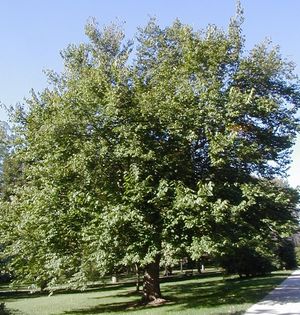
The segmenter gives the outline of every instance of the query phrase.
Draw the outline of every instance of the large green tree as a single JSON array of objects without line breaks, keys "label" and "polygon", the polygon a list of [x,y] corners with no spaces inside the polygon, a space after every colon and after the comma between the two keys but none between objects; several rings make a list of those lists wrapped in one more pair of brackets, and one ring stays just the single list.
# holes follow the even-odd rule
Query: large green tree
[{"label": "large green tree", "polygon": [[[289,154],[298,129],[298,121],[295,115],[300,103],[299,84],[293,73],[293,65],[281,57],[279,50],[266,41],[246,53],[241,32],[242,15],[239,11],[237,17],[232,19],[227,32],[212,26],[198,32],[176,20],[170,27],[160,28],[153,19],[138,34],[135,47],[131,42],[125,43],[123,34],[118,27],[112,26],[100,30],[92,21],[85,28],[90,42],[69,46],[62,53],[65,68],[60,74],[49,72],[48,76],[52,86],[38,94],[33,93],[24,109],[19,108],[16,113],[18,140],[14,157],[22,166],[25,185],[15,185],[13,197],[1,203],[5,219],[1,225],[7,252],[11,257],[11,267],[19,278],[42,285],[69,281],[84,282],[96,274],[103,275],[125,265],[138,265],[145,269],[143,284],[143,300],[147,302],[159,299],[161,295],[159,284],[159,262],[164,252],[186,252],[196,259],[207,253],[217,256],[222,261],[231,254],[242,252],[243,248],[251,248],[254,257],[267,258],[275,254],[269,250],[271,241],[290,234],[295,226],[295,198],[286,190],[278,188],[270,179],[284,174],[289,161]],[[137,52],[131,57],[133,46]]]}]

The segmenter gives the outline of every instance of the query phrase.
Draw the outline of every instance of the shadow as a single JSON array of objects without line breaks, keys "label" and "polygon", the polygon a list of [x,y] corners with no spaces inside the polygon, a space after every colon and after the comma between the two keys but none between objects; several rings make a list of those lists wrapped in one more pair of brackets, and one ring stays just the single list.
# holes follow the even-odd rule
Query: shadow
[{"label": "shadow", "polygon": [[137,301],[127,302],[120,302],[111,304],[111,303],[104,304],[100,304],[97,306],[89,308],[83,309],[79,309],[75,310],[67,311],[63,313],[65,315],[70,314],[74,315],[76,314],[80,315],[91,314],[114,313],[114,312],[131,313],[129,314],[142,310],[146,309],[161,308],[165,306],[174,304],[174,302],[168,301],[167,300],[164,304],[154,305],[144,305],[140,303],[140,299],[135,300]]},{"label": "shadow", "polygon": [[[95,306],[86,308],[75,309],[61,313],[65,315],[70,314],[84,315],[89,314],[114,313],[119,312],[123,314],[136,312],[145,309],[162,308],[176,304],[176,312],[192,309],[203,308],[210,308],[233,305],[238,305],[246,303],[253,304],[260,300],[279,283],[286,278],[287,273],[277,274],[264,277],[249,278],[221,279],[219,274],[209,277],[202,282],[201,279],[206,278],[201,275],[171,279],[171,281],[163,281],[162,293],[168,303],[152,306],[148,305],[144,306],[140,304],[141,298],[141,294],[132,289],[116,292],[116,290],[125,289],[133,285],[131,283],[108,285],[89,288],[85,291],[76,290],[68,291],[54,294],[74,294],[78,293],[83,294],[96,291],[103,292],[111,291],[112,294],[92,298],[99,300],[99,304]],[[46,294],[35,294],[31,295],[26,292],[6,292],[5,298],[13,300],[24,298],[37,298]],[[118,301],[110,303],[101,303],[102,298],[119,299]],[[232,310],[232,315],[241,315],[245,311],[236,311]],[[296,281],[292,287],[294,291],[297,286]],[[222,315],[225,313],[215,314]]]},{"label": "shadow", "polygon": [[246,279],[233,279],[221,281],[217,284],[210,283],[204,284],[200,286],[196,284],[182,284],[182,285],[169,293],[175,294],[176,303],[180,305],[179,311],[188,309],[201,307],[212,308],[217,306],[232,305],[237,305],[245,303],[253,304],[260,300],[277,284],[286,277],[286,274],[281,277],[277,275],[275,276]]},{"label": "shadow", "polygon": [[[118,284],[107,284],[90,286],[84,289],[60,289],[54,290],[54,294],[74,294],[83,293],[81,294],[87,293],[100,291],[103,292],[111,291],[115,291],[126,288],[131,287],[132,287],[132,284],[128,283],[122,283]],[[49,293],[50,292],[46,293],[49,294]]]},{"label": "shadow", "polygon": [[[138,310],[144,309],[148,307],[150,308],[150,306],[142,306],[139,304],[139,300],[131,302],[122,302],[110,304],[110,303],[105,304],[101,304],[97,306],[91,308],[68,311],[67,311],[62,314],[79,314],[83,315],[88,314],[100,314],[108,312],[110,313],[117,312],[131,312],[129,313],[140,311]],[[162,307],[163,305],[159,306],[154,306],[157,307]]]},{"label": "shadow", "polygon": [[188,280],[197,280],[209,278],[216,278],[222,276],[222,273],[220,272],[209,272],[200,274],[197,273],[192,275],[180,274],[169,276],[160,277],[160,283],[167,283],[180,282],[184,282]]},{"label": "shadow", "polygon": [[[132,286],[133,284],[123,283],[121,284],[112,284],[104,285],[106,284],[95,286],[91,286],[83,290],[79,289],[60,289],[54,290],[53,295],[58,295],[82,294],[101,291],[102,292],[116,291],[121,289],[125,289]],[[0,291],[0,301],[12,301],[26,298],[27,299],[32,299],[39,298],[44,296],[48,296],[50,292],[46,291],[42,292],[38,291],[32,293],[28,290],[11,290],[7,291]],[[111,296],[116,296],[115,294]]]},{"label": "shadow", "polygon": [[5,292],[1,292],[0,295],[0,301],[10,302],[13,301],[26,298],[27,299],[31,299],[38,298],[43,296],[47,296],[47,293],[34,293],[30,294],[29,292],[25,291],[7,291]]},{"label": "shadow", "polygon": [[17,310],[11,309],[7,309],[5,305],[5,303],[0,303],[0,315],[24,315],[23,313]]},{"label": "shadow", "polygon": [[[86,288],[84,290],[80,289],[58,289],[54,290],[54,295],[83,294],[87,293],[100,291],[102,292],[117,291],[121,289],[127,289],[125,288],[135,287],[136,281],[128,281],[114,284],[98,284],[90,285]],[[0,290],[0,301],[12,301],[26,298],[27,299],[33,299],[49,295],[49,291],[42,292],[38,291],[32,293],[27,289],[11,289],[7,286],[3,288],[7,290]],[[185,282],[188,279],[200,279],[210,277],[215,277],[220,276],[220,273],[212,272],[210,273],[202,274],[198,274],[188,277],[183,274],[175,275],[161,278],[159,283]],[[105,297],[109,297],[126,296],[122,294],[113,294]],[[134,292],[128,293],[128,296],[133,294],[137,291],[132,291]],[[99,297],[100,300],[102,297]]]},{"label": "shadow", "polygon": [[[126,313],[132,313],[146,308],[151,309],[154,307],[162,308],[176,304],[176,311],[180,312],[184,310],[202,308],[212,308],[220,306],[238,305],[246,303],[254,304],[261,299],[276,285],[286,278],[286,273],[265,277],[237,279],[223,279],[223,280],[211,278],[206,282],[193,282],[187,281],[199,278],[198,276],[192,278],[179,280],[179,286],[171,282],[164,285],[163,289],[164,297],[168,302],[164,304],[156,306],[142,306],[139,304],[140,298],[138,293],[134,291],[122,293],[112,296],[122,298],[137,296],[134,301],[113,303],[100,304],[94,307],[85,309],[80,309],[64,312],[65,315],[70,314],[100,314],[106,312],[115,313],[119,312]],[[231,315],[241,315],[246,311],[232,311]],[[216,315],[222,315],[225,313],[220,313]]]}]

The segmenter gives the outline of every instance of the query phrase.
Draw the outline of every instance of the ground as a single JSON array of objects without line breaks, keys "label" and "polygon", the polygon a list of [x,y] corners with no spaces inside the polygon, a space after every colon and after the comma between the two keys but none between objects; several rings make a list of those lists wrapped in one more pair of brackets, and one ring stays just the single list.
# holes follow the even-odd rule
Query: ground
[{"label": "ground", "polygon": [[64,315],[119,314],[156,315],[166,314],[195,315],[211,315],[232,314],[237,315],[241,314],[251,305],[258,301],[289,275],[288,271],[276,272],[269,276],[246,279],[230,278],[225,278],[220,275],[213,275],[209,276],[201,275],[189,277],[175,278],[171,281],[167,281],[161,284],[162,293],[168,302],[160,306],[139,306],[138,303],[141,297],[135,291],[134,285],[124,284],[119,284],[101,287],[91,288],[84,292],[73,292],[55,293],[51,296],[35,294],[30,294],[23,292],[9,294],[2,291],[0,301],[5,303],[11,314],[22,315],[20,314],[33,315]]}]

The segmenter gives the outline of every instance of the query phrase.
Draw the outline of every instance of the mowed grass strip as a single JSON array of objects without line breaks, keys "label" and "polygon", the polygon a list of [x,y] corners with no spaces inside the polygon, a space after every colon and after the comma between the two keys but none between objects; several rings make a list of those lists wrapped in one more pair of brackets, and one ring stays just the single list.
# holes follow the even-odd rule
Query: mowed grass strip
[{"label": "mowed grass strip", "polygon": [[1,302],[4,301],[11,314],[18,315],[22,314],[31,315],[78,315],[101,314],[146,314],[153,315],[168,314],[205,315],[242,314],[248,307],[261,299],[277,285],[281,283],[291,272],[286,271],[275,272],[268,276],[247,279],[231,278],[224,278],[220,276],[213,276],[207,277],[199,276],[195,276],[191,278],[162,283],[161,288],[164,296],[168,301],[166,304],[158,306],[139,306],[140,295],[136,293],[133,286],[123,285],[108,286],[103,288],[95,288],[82,292],[75,292],[55,293],[51,296],[42,296],[38,294],[16,293],[1,297]]}]

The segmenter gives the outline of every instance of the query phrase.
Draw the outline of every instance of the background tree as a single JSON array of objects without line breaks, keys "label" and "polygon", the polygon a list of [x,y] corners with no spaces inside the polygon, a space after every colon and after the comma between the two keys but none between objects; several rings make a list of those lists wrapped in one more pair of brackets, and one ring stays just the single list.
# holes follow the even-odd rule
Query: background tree
[{"label": "background tree", "polygon": [[230,273],[236,273],[247,276],[252,275],[263,274],[270,271],[284,266],[295,267],[292,263],[293,258],[293,247],[288,246],[287,237],[291,235],[291,227],[298,224],[296,215],[299,198],[298,193],[294,190],[286,186],[284,187],[274,181],[264,180],[256,180],[251,185],[247,184],[242,191],[245,196],[248,204],[238,216],[232,218],[232,226],[238,226],[238,229],[232,229],[232,233],[230,234],[226,225],[222,225],[225,230],[223,248],[218,251],[217,257],[221,265]]},{"label": "background tree", "polygon": [[[13,167],[13,163],[11,158],[12,148],[12,141],[13,137],[8,123],[1,121],[0,124],[0,200],[7,200],[11,196],[12,192],[13,182],[13,178],[17,176],[13,172],[17,170]],[[8,261],[9,257],[5,257],[3,254],[4,248],[5,247],[1,239],[0,246],[0,281],[5,281],[9,280],[11,275],[8,273],[7,266]],[[5,211],[1,208],[0,215],[0,221],[5,220]]]},{"label": "background tree", "polygon": [[0,181],[1,191],[3,195],[4,183],[5,163],[7,159],[9,154],[10,144],[9,126],[6,122],[2,121],[0,123]]},{"label": "background tree", "polygon": [[187,252],[196,260],[208,253],[224,259],[246,250],[254,261],[270,260],[275,254],[268,249],[273,240],[268,232],[281,237],[291,233],[296,223],[293,204],[289,191],[278,188],[268,180],[284,174],[298,127],[298,121],[295,116],[300,101],[299,87],[291,64],[281,57],[279,50],[266,43],[257,46],[249,53],[244,52],[244,40],[241,34],[242,14],[240,8],[236,18],[231,20],[228,33],[212,25],[200,33],[177,21],[162,30],[153,19],[138,33],[135,59],[129,59],[133,43],[124,43],[124,35],[119,28],[112,26],[99,30],[93,22],[86,27],[89,43],[71,46],[62,52],[65,67],[62,73],[48,73],[52,87],[32,96],[27,102],[28,110],[18,112],[18,146],[15,155],[21,163],[26,184],[15,188],[13,198],[1,204],[6,213],[2,228],[7,254],[12,255],[11,267],[22,281],[31,281],[41,286],[68,281],[85,282],[97,271],[101,276],[121,266],[136,264],[144,268],[143,291],[143,302],[160,301],[159,266],[162,255],[169,252]]}]

